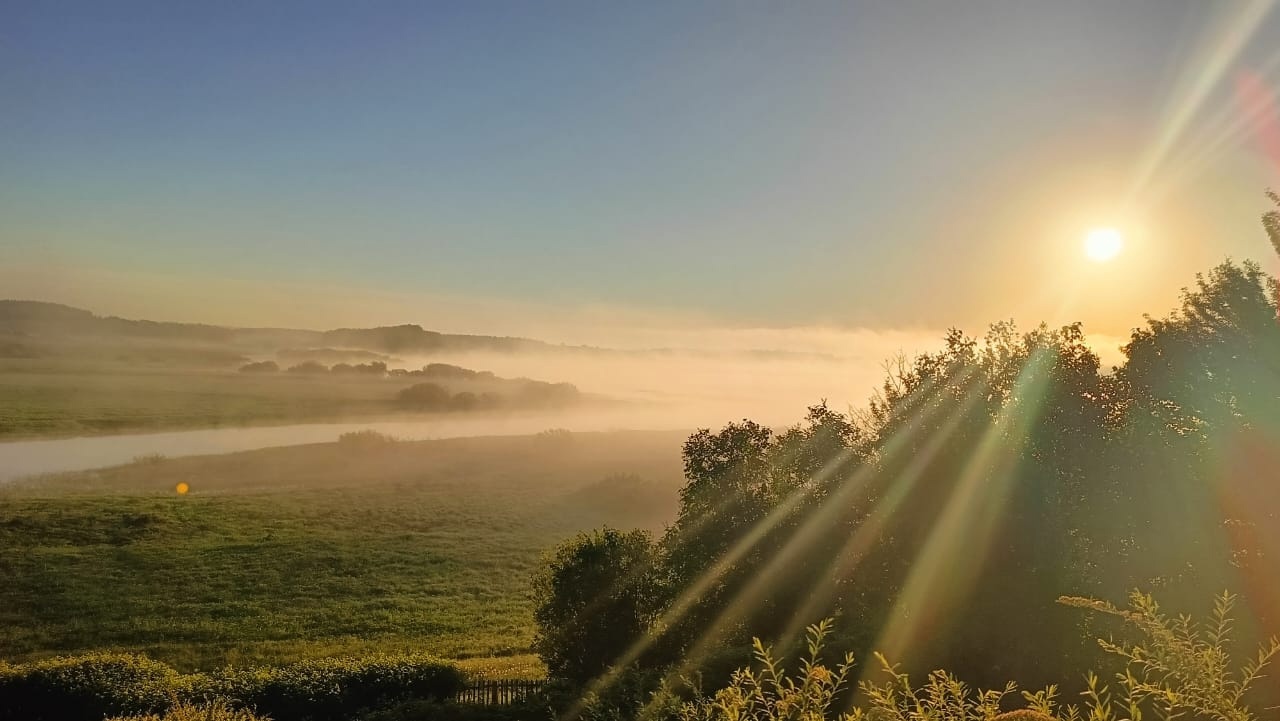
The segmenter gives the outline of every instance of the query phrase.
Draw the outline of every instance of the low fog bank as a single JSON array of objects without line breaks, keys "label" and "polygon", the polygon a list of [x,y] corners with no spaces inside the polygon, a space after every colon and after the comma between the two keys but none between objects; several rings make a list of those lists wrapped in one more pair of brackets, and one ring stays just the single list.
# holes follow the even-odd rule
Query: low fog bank
[{"label": "low fog bank", "polygon": [[[584,394],[582,403],[566,409],[424,415],[411,419],[367,417],[328,422],[6,442],[0,444],[0,482],[34,474],[79,470],[130,462],[137,457],[159,454],[171,457],[232,452],[258,448],[334,441],[344,432],[369,428],[407,439],[533,434],[553,427],[582,432],[618,430],[693,430],[747,418],[779,428],[798,422],[808,406],[825,400],[835,410],[862,407],[883,381],[886,363],[900,355],[910,356],[939,347],[942,333],[819,335],[780,351],[734,349],[518,353],[488,352],[441,353],[427,356],[403,355],[391,367],[417,368],[432,362],[489,370],[503,377],[549,379],[574,383]],[[1106,366],[1118,355],[1116,338],[1094,343]],[[757,333],[740,340],[764,340]],[[707,337],[718,344],[728,339]]]},{"label": "low fog bank", "polygon": [[604,354],[589,357],[549,354],[478,354],[472,353],[422,359],[490,370],[505,377],[549,378],[571,382],[588,396],[615,409],[620,423],[658,423],[665,428],[711,426],[746,417],[770,424],[792,423],[801,416],[806,407],[825,399],[834,407],[863,404],[883,374],[879,362],[862,364],[846,361],[804,357],[755,359],[735,356],[700,356],[681,353],[627,354]]},{"label": "low fog bank", "polygon": [[474,353],[403,358],[404,368],[439,362],[490,370],[501,376],[562,379],[575,383],[589,398],[579,405],[561,410],[422,415],[410,420],[369,419],[346,422],[217,429],[9,442],[0,444],[0,482],[36,474],[78,470],[127,463],[136,458],[158,454],[171,457],[232,452],[258,448],[334,441],[344,432],[369,429],[406,439],[532,434],[555,427],[579,432],[621,430],[691,430],[701,427],[717,428],[728,422],[746,417],[779,427],[799,421],[807,406],[825,399],[835,408],[863,404],[882,377],[882,360],[896,351],[885,351],[865,360],[790,355],[779,357],[726,353],[714,355],[680,352],[572,354],[560,353],[534,354]]}]

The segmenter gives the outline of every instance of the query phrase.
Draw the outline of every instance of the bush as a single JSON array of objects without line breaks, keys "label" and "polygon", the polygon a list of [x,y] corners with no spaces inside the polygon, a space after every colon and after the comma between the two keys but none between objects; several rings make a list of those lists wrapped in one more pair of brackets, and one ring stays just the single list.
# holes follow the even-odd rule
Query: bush
[{"label": "bush", "polygon": [[162,714],[151,714],[138,716],[118,717],[107,721],[271,721],[266,717],[256,715],[246,710],[234,708],[223,701],[216,701],[206,705],[197,705],[187,702],[180,702]]},{"label": "bush", "polygon": [[[1122,659],[1127,667],[1117,675],[1118,685],[1127,710],[1151,704],[1168,716],[1187,715],[1224,721],[1251,721],[1254,717],[1247,704],[1251,690],[1264,675],[1263,671],[1280,652],[1280,641],[1273,637],[1261,645],[1255,656],[1237,664],[1233,662],[1231,651],[1232,611],[1236,597],[1224,592],[1216,601],[1213,615],[1207,623],[1195,623],[1187,616],[1171,618],[1164,615],[1152,597],[1135,591],[1130,596],[1129,609],[1121,610],[1107,602],[1077,597],[1060,597],[1060,603],[1117,617],[1139,630],[1145,639],[1139,642],[1098,639],[1103,650]],[[1106,721],[1110,719],[1110,689],[1091,673],[1086,694],[1093,706],[1107,709]]]},{"label": "bush", "polygon": [[56,657],[27,664],[0,666],[0,721],[100,721],[106,716],[155,713],[168,707],[175,692],[180,690],[182,678],[174,669],[160,662],[136,655],[98,653],[74,657]]},{"label": "bush", "polygon": [[105,717],[134,717],[141,721],[255,721],[261,716],[277,721],[345,721],[361,711],[412,700],[444,700],[456,694],[464,685],[464,675],[453,665],[428,655],[377,656],[306,661],[280,667],[265,667],[239,670],[230,668],[208,674],[181,675],[163,663],[133,655],[92,654],[78,657],[62,657],[21,665],[0,664],[0,721],[100,721]]},{"label": "bush", "polygon": [[508,705],[487,705],[421,700],[403,702],[357,716],[355,721],[422,721],[440,719],[451,721],[553,721],[556,717],[540,695]]},{"label": "bush", "polygon": [[150,454],[145,454],[134,456],[131,462],[134,465],[153,465],[158,464],[166,460],[166,456],[159,453],[148,453]]},{"label": "bush", "polygon": [[363,448],[375,448],[389,446],[399,442],[399,438],[370,429],[348,432],[340,434],[337,442],[342,445]]},{"label": "bush", "polygon": [[379,656],[360,658],[334,658],[305,661],[281,667],[264,667],[242,670],[229,669],[210,675],[206,693],[271,717],[275,721],[345,721],[361,711],[413,699],[446,699],[457,693],[466,683],[462,673],[453,665],[428,655]]},{"label": "bush", "polygon": [[443,387],[433,383],[420,383],[401,390],[396,396],[397,404],[402,407],[417,410],[444,410],[450,408],[451,402],[451,394]]},{"label": "bush", "polygon": [[1150,596],[1134,592],[1127,611],[1091,598],[1063,597],[1059,602],[1120,618],[1142,632],[1142,642],[1098,640],[1103,650],[1124,660],[1127,666],[1115,676],[1119,692],[1115,697],[1095,673],[1088,673],[1083,706],[1058,704],[1056,685],[1034,693],[1021,692],[1025,708],[1001,714],[1003,700],[1017,690],[1012,681],[1000,690],[975,691],[949,673],[939,670],[929,674],[923,686],[914,686],[909,677],[876,653],[881,670],[888,680],[882,683],[865,680],[857,685],[865,706],[844,710],[854,657],[848,655],[833,669],[822,664],[821,651],[832,626],[830,619],[808,629],[808,655],[801,660],[798,672],[790,675],[768,646],[754,640],[758,669],[740,668],[725,688],[681,705],[679,721],[1035,721],[1140,721],[1148,715],[1165,720],[1183,717],[1219,721],[1253,721],[1257,718],[1247,704],[1248,695],[1280,650],[1280,643],[1274,638],[1261,646],[1256,655],[1237,664],[1229,650],[1234,597],[1226,593],[1218,599],[1211,621],[1199,625],[1186,616],[1167,618]]},{"label": "bush", "polygon": [[539,432],[533,436],[533,440],[536,446],[542,448],[557,449],[561,449],[571,444],[573,440],[573,435],[570,430],[563,428],[551,428]]},{"label": "bush", "polygon": [[534,646],[553,677],[584,683],[604,672],[647,632],[661,594],[660,582],[655,573],[655,549],[648,533],[638,530],[627,532],[605,528],[591,533],[582,533],[557,547],[533,579],[536,631]]}]

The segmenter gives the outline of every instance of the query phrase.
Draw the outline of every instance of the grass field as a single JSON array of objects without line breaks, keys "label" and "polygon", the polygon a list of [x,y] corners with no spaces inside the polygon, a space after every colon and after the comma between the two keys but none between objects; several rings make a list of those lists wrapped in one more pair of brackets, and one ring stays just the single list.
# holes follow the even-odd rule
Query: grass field
[{"label": "grass field", "polygon": [[[247,374],[229,370],[139,364],[88,362],[63,359],[0,359],[0,440],[31,438],[350,420],[405,419],[407,414],[395,406],[396,393],[420,380],[359,375]],[[466,384],[456,386],[460,390],[472,390]]]},{"label": "grass field", "polygon": [[262,377],[233,371],[189,370],[92,366],[43,361],[0,361],[0,438],[52,436],[332,420],[345,416],[369,416],[390,413],[389,403],[398,389],[410,384],[360,378],[335,380],[283,374]]},{"label": "grass field", "polygon": [[[0,491],[0,656],[13,660],[105,648],[140,651],[185,669],[381,650],[422,650],[470,660],[467,668],[485,675],[530,675],[539,667],[528,653],[532,632],[529,580],[542,551],[574,532],[603,524],[660,529],[674,514],[683,433],[610,433],[386,443],[332,443],[214,456],[144,461],[109,469],[46,478]],[[174,492],[179,481],[191,486],[187,496]]]}]

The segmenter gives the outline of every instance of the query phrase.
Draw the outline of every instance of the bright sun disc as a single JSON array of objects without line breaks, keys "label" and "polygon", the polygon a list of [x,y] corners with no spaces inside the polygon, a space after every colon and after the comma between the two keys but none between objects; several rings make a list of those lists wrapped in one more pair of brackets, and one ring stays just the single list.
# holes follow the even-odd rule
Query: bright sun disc
[{"label": "bright sun disc", "polygon": [[1090,260],[1101,263],[1109,261],[1118,255],[1123,248],[1123,238],[1120,232],[1113,228],[1098,228],[1090,231],[1085,235],[1084,246],[1086,255]]}]

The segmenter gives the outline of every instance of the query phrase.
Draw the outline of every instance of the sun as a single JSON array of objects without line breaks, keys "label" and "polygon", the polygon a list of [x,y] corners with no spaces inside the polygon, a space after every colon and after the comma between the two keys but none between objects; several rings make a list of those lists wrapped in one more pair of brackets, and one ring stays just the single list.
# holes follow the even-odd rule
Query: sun
[{"label": "sun", "polygon": [[1087,257],[1091,260],[1098,263],[1104,263],[1114,259],[1124,248],[1124,237],[1117,229],[1108,227],[1091,229],[1084,237],[1084,250]]}]

